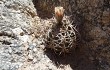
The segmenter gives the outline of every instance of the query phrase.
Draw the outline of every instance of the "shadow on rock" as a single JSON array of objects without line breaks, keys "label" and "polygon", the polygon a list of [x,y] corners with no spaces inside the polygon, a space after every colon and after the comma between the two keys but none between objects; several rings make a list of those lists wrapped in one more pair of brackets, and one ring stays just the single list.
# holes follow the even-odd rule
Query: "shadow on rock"
[{"label": "shadow on rock", "polygon": [[58,68],[62,63],[62,65],[66,65],[69,64],[73,70],[96,70],[96,65],[95,67],[96,63],[95,65],[94,60],[90,60],[89,57],[91,55],[93,55],[88,51],[87,47],[84,47],[80,48],[76,48],[76,49],[71,52],[73,53],[67,54],[64,55],[66,56],[57,54],[53,51],[54,50],[48,49],[45,51],[46,55],[51,59],[49,60],[52,60],[55,64]]},{"label": "shadow on rock", "polygon": [[[34,3],[38,16],[42,19],[47,19],[48,17],[48,19],[53,17],[53,11],[50,11],[51,8],[50,7],[48,11],[46,8],[48,8],[44,6],[43,3],[47,4],[46,3],[45,1],[43,2],[44,1],[39,2],[39,0],[33,0],[33,5]],[[42,4],[41,5],[41,3],[42,3]]]}]

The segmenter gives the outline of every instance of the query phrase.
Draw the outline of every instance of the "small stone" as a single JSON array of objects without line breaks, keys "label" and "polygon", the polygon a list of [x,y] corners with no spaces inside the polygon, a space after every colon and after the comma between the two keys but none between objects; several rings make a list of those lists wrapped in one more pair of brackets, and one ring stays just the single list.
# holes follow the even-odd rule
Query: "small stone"
[{"label": "small stone", "polygon": [[35,48],[32,50],[35,52],[38,50]]},{"label": "small stone", "polygon": [[29,45],[29,49],[32,50],[35,46],[34,47],[31,43],[31,45]]},{"label": "small stone", "polygon": [[8,50],[10,51],[8,51],[10,55],[12,52],[12,50],[10,46]]},{"label": "small stone", "polygon": [[44,49],[46,47],[44,45],[40,45],[40,48]]},{"label": "small stone", "polygon": [[29,57],[31,58],[28,58],[28,62],[33,61],[33,58]]},{"label": "small stone", "polygon": [[32,54],[29,54],[28,57],[28,61],[32,61],[34,59]]},{"label": "small stone", "polygon": [[12,29],[12,31],[15,35],[20,36],[24,34],[24,31],[20,28],[14,28],[16,29]]},{"label": "small stone", "polygon": [[33,46],[36,46],[36,43],[33,43]]}]

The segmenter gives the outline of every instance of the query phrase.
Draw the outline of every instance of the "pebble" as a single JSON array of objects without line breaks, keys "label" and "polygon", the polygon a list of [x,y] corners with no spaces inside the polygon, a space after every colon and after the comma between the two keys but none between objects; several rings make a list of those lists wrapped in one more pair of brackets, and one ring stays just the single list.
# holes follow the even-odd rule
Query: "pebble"
[{"label": "pebble", "polygon": [[35,48],[32,50],[35,52],[38,50]]},{"label": "pebble", "polygon": [[31,61],[34,59],[31,51],[30,51],[28,56],[28,60]]},{"label": "pebble", "polygon": [[8,48],[9,51],[8,51],[10,55],[12,52],[12,51],[11,47]]},{"label": "pebble", "polygon": [[12,31],[15,35],[20,36],[25,32],[20,28],[14,28],[16,29],[12,29]]}]

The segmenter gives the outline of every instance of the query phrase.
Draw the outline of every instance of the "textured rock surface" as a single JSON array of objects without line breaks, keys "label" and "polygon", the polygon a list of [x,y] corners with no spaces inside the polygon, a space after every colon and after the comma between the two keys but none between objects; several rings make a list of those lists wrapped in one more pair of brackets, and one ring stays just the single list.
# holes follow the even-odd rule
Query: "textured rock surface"
[{"label": "textured rock surface", "polygon": [[[33,3],[32,0],[0,0],[0,70],[110,70],[110,19],[110,1],[108,0],[33,0]],[[47,32],[49,28],[50,30],[52,23],[50,22],[54,21],[53,16],[53,10],[55,6],[59,6],[59,5],[63,6],[65,9],[65,15],[72,15],[72,19],[77,26],[81,37],[81,42],[79,42],[78,47],[80,48],[78,48],[70,54],[64,56],[60,56],[56,54],[52,51],[47,50],[45,51],[43,43],[43,37],[44,39]]]},{"label": "textured rock surface", "polygon": [[[30,27],[33,22],[34,24],[34,21],[37,16],[35,9],[31,0],[16,0],[18,1],[12,0],[1,0],[0,3],[0,70],[34,70],[45,69],[49,69],[49,66],[53,65],[51,61],[48,59],[46,55],[44,55],[43,50],[38,48],[42,42],[36,39],[31,33],[31,27]],[[42,69],[42,64],[45,67],[43,68]],[[47,65],[48,63],[51,64],[49,65]],[[50,68],[51,70],[52,66]]]}]

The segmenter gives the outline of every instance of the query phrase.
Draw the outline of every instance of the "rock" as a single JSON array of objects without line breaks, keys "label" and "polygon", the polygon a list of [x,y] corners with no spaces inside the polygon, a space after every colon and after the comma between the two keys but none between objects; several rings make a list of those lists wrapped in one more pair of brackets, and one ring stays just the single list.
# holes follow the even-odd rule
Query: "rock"
[{"label": "rock", "polygon": [[36,52],[38,50],[35,48],[34,47],[33,52]]},{"label": "rock", "polygon": [[[60,70],[58,69],[65,70],[110,70],[110,42],[110,10],[109,5],[110,1],[108,0],[57,0],[0,0],[0,70]],[[64,7],[65,11],[65,15],[66,15],[70,16],[72,21],[74,26],[74,23],[76,27],[79,32],[81,37],[80,42],[78,40],[78,48],[70,54],[65,55],[65,57],[57,55],[50,49],[44,52],[45,44],[43,40],[45,39],[45,35],[46,35],[49,29],[51,29],[54,21],[54,14],[53,16],[54,11],[54,7],[58,6],[59,5],[60,5]],[[26,49],[30,48],[29,49],[29,50]],[[29,60],[29,61],[26,60],[30,59]]]},{"label": "rock", "polygon": [[18,36],[23,36],[24,31],[20,28],[14,28],[16,29],[12,29],[13,33]]},{"label": "rock", "polygon": [[33,60],[33,57],[30,53],[28,56],[28,60],[31,61]]}]

